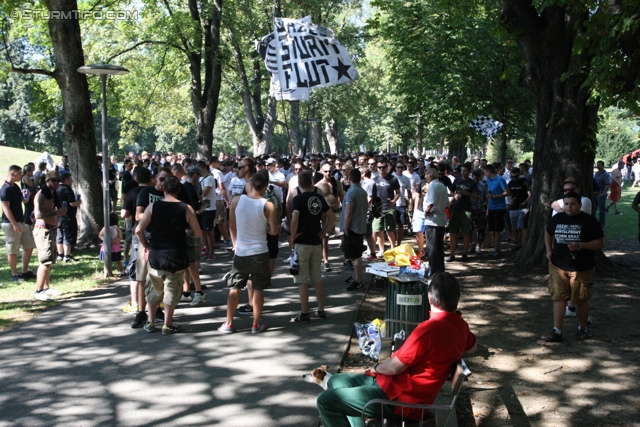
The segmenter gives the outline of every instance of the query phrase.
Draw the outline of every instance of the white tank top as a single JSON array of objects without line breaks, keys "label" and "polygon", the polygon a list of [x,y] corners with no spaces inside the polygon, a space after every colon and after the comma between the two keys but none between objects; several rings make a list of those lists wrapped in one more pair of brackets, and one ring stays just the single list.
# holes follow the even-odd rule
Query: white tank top
[{"label": "white tank top", "polygon": [[235,211],[237,236],[236,249],[235,254],[239,256],[248,256],[260,254],[268,252],[267,241],[267,232],[269,228],[269,224],[264,214],[264,207],[267,201],[265,198],[255,199],[250,198],[246,195],[241,195]]}]

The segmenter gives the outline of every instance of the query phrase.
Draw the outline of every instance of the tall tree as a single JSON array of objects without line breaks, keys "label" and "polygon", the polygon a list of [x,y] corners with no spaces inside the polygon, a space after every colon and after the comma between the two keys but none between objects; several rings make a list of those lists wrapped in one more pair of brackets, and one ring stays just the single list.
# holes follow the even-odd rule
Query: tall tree
[{"label": "tall tree", "polygon": [[97,241],[98,232],[103,221],[102,196],[100,180],[96,179],[97,172],[96,155],[96,144],[92,109],[86,75],[77,72],[78,68],[84,65],[84,57],[79,23],[74,12],[79,9],[76,0],[45,0],[47,10],[59,12],[64,19],[51,19],[47,21],[49,34],[54,54],[53,69],[37,68],[24,68],[14,63],[9,45],[5,42],[5,52],[7,61],[11,63],[11,71],[23,74],[40,74],[48,76],[55,80],[61,91],[65,126],[65,139],[66,151],[69,157],[71,172],[78,184],[77,190],[82,196],[84,201],[79,212],[79,227],[80,245]]},{"label": "tall tree", "polygon": [[598,1],[582,3],[569,1],[529,2],[518,0],[501,0],[500,22],[522,48],[526,62],[523,74],[524,83],[532,94],[536,113],[536,135],[534,153],[533,203],[531,209],[528,238],[515,260],[524,264],[541,265],[546,262],[544,232],[550,213],[550,202],[560,196],[560,182],[569,175],[577,177],[587,195],[591,189],[599,103],[617,98],[623,101],[637,99],[638,91],[637,81],[640,70],[640,2]]}]

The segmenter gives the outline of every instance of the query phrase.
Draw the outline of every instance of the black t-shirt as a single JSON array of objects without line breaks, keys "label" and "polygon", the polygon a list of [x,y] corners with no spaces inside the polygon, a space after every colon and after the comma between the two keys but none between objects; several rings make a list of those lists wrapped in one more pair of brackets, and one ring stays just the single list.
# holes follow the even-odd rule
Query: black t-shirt
[{"label": "black t-shirt", "polygon": [[395,191],[399,190],[400,186],[398,181],[396,177],[389,174],[385,177],[379,175],[373,179],[376,185],[376,196],[379,197],[383,205],[383,209],[387,209],[387,200],[393,200],[395,197]]},{"label": "black t-shirt", "polygon": [[450,178],[443,174],[443,175],[438,174],[438,180],[442,183],[448,188],[446,189],[452,190],[452,182]]},{"label": "black t-shirt", "polygon": [[323,196],[314,188],[314,192],[303,192],[293,198],[292,212],[299,211],[298,224],[298,228],[297,233],[303,233],[299,237],[295,239],[295,243],[311,245],[319,245],[322,243],[319,234],[322,229],[322,214],[330,209]]},{"label": "black t-shirt", "polygon": [[132,243],[137,244],[140,242],[135,234],[135,229],[137,222],[135,219],[136,207],[136,203],[138,195],[144,187],[142,186],[132,188],[129,192],[126,193],[124,203],[122,209],[129,211],[131,218],[132,228],[133,232],[132,239]]},{"label": "black t-shirt", "polygon": [[109,181],[114,181],[114,183],[113,184],[109,183],[109,187],[112,189],[116,188],[115,180],[117,179],[117,175],[118,173],[115,167],[113,164],[109,166],[108,173],[108,177]]},{"label": "black t-shirt", "polygon": [[74,218],[76,217],[77,207],[71,206],[71,203],[75,202],[76,198],[75,194],[71,188],[65,184],[61,184],[56,191],[60,203],[67,202],[67,211],[66,215],[58,217],[59,224],[67,219]]},{"label": "black t-shirt", "polygon": [[[22,194],[18,184],[11,184],[5,181],[0,191],[0,198],[2,202],[9,202],[9,207],[16,222],[20,223],[24,223],[24,215],[22,205]],[[2,213],[2,223],[10,223],[9,219],[6,216],[3,208]]]},{"label": "black t-shirt", "polygon": [[[138,186],[138,183],[134,180],[132,175],[130,171],[123,171],[122,180],[121,190],[123,194],[124,194],[132,188]],[[135,184],[130,184],[130,183],[134,183]]]},{"label": "black t-shirt", "polygon": [[[139,207],[143,207],[144,209],[152,203],[158,200],[162,200],[164,197],[164,193],[159,191],[153,186],[144,186],[140,191],[136,199],[136,209],[134,209],[134,216],[138,206]],[[150,238],[150,234],[145,230],[145,235],[148,241]],[[131,243],[139,243],[138,239],[137,239]],[[135,231],[134,234],[135,237]]]},{"label": "black t-shirt", "polygon": [[511,210],[524,209],[520,206],[528,197],[528,186],[526,180],[522,177],[516,180],[510,180],[508,184],[512,199]]},{"label": "black t-shirt", "polygon": [[551,261],[553,265],[563,270],[570,271],[588,271],[595,267],[595,250],[582,249],[573,253],[575,259],[572,257],[567,245],[574,242],[589,242],[604,237],[603,231],[598,221],[591,215],[581,212],[577,215],[573,216],[569,216],[564,212],[556,215],[551,218],[546,230],[554,239]]},{"label": "black t-shirt", "polygon": [[[451,191],[456,192],[460,190],[465,190],[475,195],[478,191],[476,182],[470,178],[466,180],[461,177],[457,177],[451,187]],[[472,211],[471,196],[461,195],[458,201],[454,199],[452,205],[452,210],[457,211],[464,211],[468,212]]]}]

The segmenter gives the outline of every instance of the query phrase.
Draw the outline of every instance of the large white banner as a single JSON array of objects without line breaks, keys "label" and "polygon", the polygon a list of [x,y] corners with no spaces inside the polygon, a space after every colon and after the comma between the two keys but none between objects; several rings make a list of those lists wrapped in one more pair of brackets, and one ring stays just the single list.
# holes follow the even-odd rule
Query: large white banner
[{"label": "large white banner", "polygon": [[258,45],[258,50],[266,65],[267,69],[272,75],[270,94],[278,99],[299,100],[309,100],[309,89],[348,83],[358,78],[358,74],[351,60],[351,56],[344,46],[335,38],[332,30],[312,23],[310,16],[297,20],[277,17],[274,21],[274,32],[264,37]]}]

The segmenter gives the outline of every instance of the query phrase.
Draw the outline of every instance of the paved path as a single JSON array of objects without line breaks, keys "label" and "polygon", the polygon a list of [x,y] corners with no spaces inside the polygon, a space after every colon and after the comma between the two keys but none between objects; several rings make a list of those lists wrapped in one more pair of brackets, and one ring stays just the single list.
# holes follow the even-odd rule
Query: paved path
[{"label": "paved path", "polygon": [[[216,262],[203,263],[206,302],[197,308],[181,303],[176,311],[176,321],[187,330],[171,337],[129,328],[133,316],[121,311],[128,299],[128,282],[120,281],[48,310],[36,318],[0,334],[0,426],[194,426],[318,426],[318,419],[315,400],[321,390],[318,386],[303,382],[300,376],[321,364],[328,364],[334,372],[340,365],[364,292],[348,293],[344,281],[351,273],[343,269],[336,242],[332,241],[333,272],[324,274],[328,320],[313,320],[308,324],[289,323],[299,310],[298,292],[282,259],[288,256],[286,245],[281,249],[272,288],[266,291],[263,318],[269,329],[262,334],[251,335],[251,318],[239,318],[234,323],[237,333],[225,336],[216,330],[225,318],[227,293],[220,279],[230,267],[231,254],[219,251]],[[310,307],[315,307],[313,289]],[[247,302],[244,294],[240,302]]]}]

